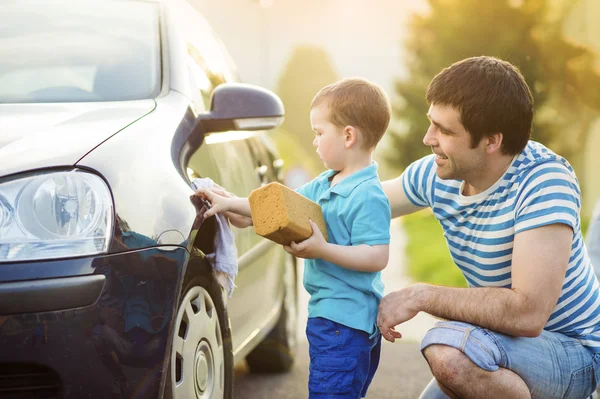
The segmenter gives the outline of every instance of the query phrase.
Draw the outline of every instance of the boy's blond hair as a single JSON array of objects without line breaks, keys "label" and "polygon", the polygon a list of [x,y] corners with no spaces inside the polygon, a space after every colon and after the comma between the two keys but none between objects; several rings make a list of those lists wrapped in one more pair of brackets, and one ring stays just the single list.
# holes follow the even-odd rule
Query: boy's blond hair
[{"label": "boy's blond hair", "polygon": [[329,109],[329,119],[333,124],[341,127],[350,126],[357,128],[361,131],[363,140],[362,147],[368,149],[374,149],[389,126],[391,115],[391,107],[389,99],[381,87],[362,78],[347,78],[325,87],[318,92],[311,103],[311,109],[326,101]]}]

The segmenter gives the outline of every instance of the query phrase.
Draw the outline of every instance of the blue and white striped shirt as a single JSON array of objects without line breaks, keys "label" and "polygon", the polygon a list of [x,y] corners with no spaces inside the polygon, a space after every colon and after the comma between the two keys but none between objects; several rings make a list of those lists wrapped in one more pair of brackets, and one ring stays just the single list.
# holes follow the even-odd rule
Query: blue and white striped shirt
[{"label": "blue and white striped shirt", "polygon": [[411,164],[402,175],[403,188],[409,200],[417,206],[430,207],[441,225],[453,260],[460,269],[471,287],[511,287],[512,250],[515,234],[546,225],[560,223],[570,226],[574,231],[569,262],[559,300],[545,327],[549,331],[559,332],[578,340],[594,352],[600,352],[600,286],[595,275],[582,238],[580,223],[581,194],[575,173],[567,161],[539,143],[530,141],[524,150],[515,158],[507,171],[492,187],[477,195],[465,196],[461,195],[463,181],[457,180],[443,180],[437,177],[435,159],[433,154]]}]

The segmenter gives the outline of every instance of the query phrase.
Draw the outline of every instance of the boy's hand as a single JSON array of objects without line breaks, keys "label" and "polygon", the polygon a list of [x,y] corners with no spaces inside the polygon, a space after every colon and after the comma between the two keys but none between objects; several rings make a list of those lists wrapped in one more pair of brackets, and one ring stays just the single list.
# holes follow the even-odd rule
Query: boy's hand
[{"label": "boy's hand", "polygon": [[[223,213],[232,225],[238,228],[245,228],[253,225],[253,222],[251,218],[228,211]],[[212,191],[216,194],[226,198],[238,198],[235,194],[229,192],[221,186],[215,183],[213,183]]]},{"label": "boy's hand", "polygon": [[213,186],[209,189],[219,195],[223,197],[230,198],[234,198],[237,196],[236,195],[227,191],[226,189],[219,185],[213,182]]},{"label": "boy's hand", "polygon": [[229,200],[227,197],[216,194],[215,192],[205,187],[202,187],[197,189],[194,195],[197,195],[210,202],[211,206],[205,213],[204,216],[205,219],[214,215],[218,213],[224,213],[229,211]]},{"label": "boy's hand", "polygon": [[313,234],[309,238],[299,243],[291,242],[289,246],[284,246],[284,249],[289,253],[300,258],[309,259],[322,258],[328,244],[320,230],[316,224],[310,220],[309,221]]}]

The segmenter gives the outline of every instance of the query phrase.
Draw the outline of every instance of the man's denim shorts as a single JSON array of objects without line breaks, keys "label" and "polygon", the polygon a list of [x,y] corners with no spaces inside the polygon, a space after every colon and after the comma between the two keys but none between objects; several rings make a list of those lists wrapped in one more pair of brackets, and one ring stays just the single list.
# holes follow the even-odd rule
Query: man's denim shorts
[{"label": "man's denim shorts", "polygon": [[355,399],[365,396],[379,363],[381,346],[381,335],[377,333],[374,337],[370,338],[368,333],[348,327],[324,318],[317,317],[308,319],[306,331],[309,344],[310,363],[309,374],[309,399],[316,399],[334,398],[339,399]]},{"label": "man's denim shorts", "polygon": [[[515,337],[492,331],[462,322],[449,321],[437,323],[425,336],[421,345],[422,352],[428,346],[438,344],[450,346],[460,350],[474,363],[481,368],[488,371],[494,371],[501,367],[511,370],[521,377],[529,388],[533,399],[571,398],[576,399],[583,399],[591,396],[600,378],[600,354],[595,354],[575,340],[559,333],[544,331],[539,337],[533,338]],[[435,383],[430,385],[421,397],[425,399],[446,398]]]}]

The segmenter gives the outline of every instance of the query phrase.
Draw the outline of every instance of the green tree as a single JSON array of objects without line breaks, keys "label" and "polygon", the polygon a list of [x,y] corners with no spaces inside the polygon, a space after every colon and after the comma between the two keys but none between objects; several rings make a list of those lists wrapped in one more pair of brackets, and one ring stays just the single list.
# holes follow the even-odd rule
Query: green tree
[{"label": "green tree", "polygon": [[319,47],[307,45],[302,45],[295,48],[277,84],[276,91],[285,105],[286,111],[285,120],[281,127],[273,136],[287,169],[296,166],[300,166],[313,176],[325,169],[313,147],[314,133],[311,127],[309,116],[311,101],[318,91],[326,85],[333,83],[339,79],[328,54],[325,50]]},{"label": "green tree", "polygon": [[410,22],[410,33],[406,46],[408,75],[396,83],[398,98],[394,105],[394,113],[400,127],[394,130],[390,138],[390,149],[384,157],[391,167],[401,170],[416,159],[430,153],[430,149],[423,145],[422,140],[429,124],[425,115],[428,108],[425,98],[426,89],[431,79],[444,68],[457,61],[471,56],[490,55],[509,61],[519,67],[533,93],[536,108],[532,138],[547,145],[576,164],[586,140],[590,125],[600,109],[600,78],[593,66],[595,53],[584,47],[567,41],[562,33],[563,20],[574,2],[550,0],[428,0],[430,11],[427,15],[414,15]]}]

